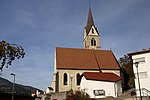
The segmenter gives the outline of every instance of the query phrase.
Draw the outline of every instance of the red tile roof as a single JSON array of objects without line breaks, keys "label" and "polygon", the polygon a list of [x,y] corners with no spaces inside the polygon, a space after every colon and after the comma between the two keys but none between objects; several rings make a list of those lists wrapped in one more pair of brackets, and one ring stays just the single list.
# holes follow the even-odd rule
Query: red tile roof
[{"label": "red tile roof", "polygon": [[108,69],[112,69],[119,70],[120,68],[118,63],[115,57],[112,52],[113,51],[107,50],[99,50],[83,49],[67,48],[56,48],[56,68],[59,69],[84,69],[91,70]]},{"label": "red tile roof", "polygon": [[102,81],[117,82],[118,81],[122,79],[117,75],[113,73],[109,73],[95,72],[84,72],[83,75],[87,80],[91,80]]}]

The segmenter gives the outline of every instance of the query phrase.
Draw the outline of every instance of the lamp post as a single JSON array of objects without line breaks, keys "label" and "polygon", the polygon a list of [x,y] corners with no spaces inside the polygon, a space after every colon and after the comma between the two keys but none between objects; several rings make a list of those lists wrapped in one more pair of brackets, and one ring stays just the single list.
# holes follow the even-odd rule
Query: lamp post
[{"label": "lamp post", "polygon": [[12,94],[12,100],[14,100],[14,91],[15,79],[15,74],[13,73],[9,74],[12,75],[14,77],[13,81]]},{"label": "lamp post", "polygon": [[139,88],[140,98],[142,100],[141,91],[140,84],[139,75],[138,68],[139,62],[136,62],[134,63],[137,70],[137,75]]}]

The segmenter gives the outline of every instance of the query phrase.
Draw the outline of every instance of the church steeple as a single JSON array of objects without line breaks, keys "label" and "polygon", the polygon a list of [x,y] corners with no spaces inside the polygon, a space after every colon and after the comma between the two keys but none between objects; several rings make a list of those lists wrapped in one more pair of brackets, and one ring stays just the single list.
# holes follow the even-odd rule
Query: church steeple
[{"label": "church steeple", "polygon": [[88,27],[94,25],[94,23],[91,10],[90,5],[89,7],[88,18],[86,27]]},{"label": "church steeple", "polygon": [[100,47],[100,36],[98,31],[96,27],[95,26],[92,15],[91,7],[89,6],[88,18],[86,26],[84,32],[84,48],[87,49],[99,49]]},{"label": "church steeple", "polygon": [[87,23],[85,28],[87,32],[87,34],[88,34],[92,26],[95,26],[94,23],[91,10],[90,4],[89,6],[88,18]]}]

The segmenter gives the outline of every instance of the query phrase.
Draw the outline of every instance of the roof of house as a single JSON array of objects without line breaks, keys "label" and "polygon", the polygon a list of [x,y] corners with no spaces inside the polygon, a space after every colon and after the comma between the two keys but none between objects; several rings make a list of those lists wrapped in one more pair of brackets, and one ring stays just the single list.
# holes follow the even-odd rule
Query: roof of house
[{"label": "roof of house", "polygon": [[97,50],[85,49],[69,48],[58,48],[57,46],[56,51],[56,68],[59,69],[78,69],[93,70],[110,69],[119,70],[120,68],[120,67],[112,51],[110,50]]},{"label": "roof of house", "polygon": [[84,72],[83,75],[87,80],[91,80],[102,81],[115,82],[120,81],[118,80],[122,80],[120,79],[122,78],[117,75],[113,73],[109,73],[95,72]]},{"label": "roof of house", "polygon": [[145,49],[138,51],[130,53],[128,53],[129,56],[141,54],[146,53],[150,53],[150,47],[149,49]]},{"label": "roof of house", "polygon": [[48,87],[49,90],[55,90],[51,87]]}]

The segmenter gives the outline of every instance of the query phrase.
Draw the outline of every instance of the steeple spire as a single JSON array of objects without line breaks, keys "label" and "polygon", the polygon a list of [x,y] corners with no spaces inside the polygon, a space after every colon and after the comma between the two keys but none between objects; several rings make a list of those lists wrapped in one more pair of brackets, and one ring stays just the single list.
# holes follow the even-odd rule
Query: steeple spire
[{"label": "steeple spire", "polygon": [[85,28],[87,33],[88,34],[92,26],[95,26],[94,23],[92,15],[92,13],[90,5],[89,4],[89,8],[88,17],[87,24]]},{"label": "steeple spire", "polygon": [[89,4],[89,10],[88,15],[87,26],[95,25],[94,24],[94,23],[92,15],[91,8]]}]

